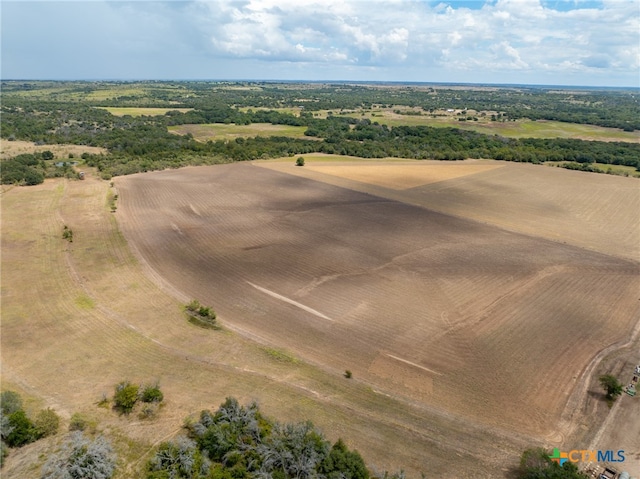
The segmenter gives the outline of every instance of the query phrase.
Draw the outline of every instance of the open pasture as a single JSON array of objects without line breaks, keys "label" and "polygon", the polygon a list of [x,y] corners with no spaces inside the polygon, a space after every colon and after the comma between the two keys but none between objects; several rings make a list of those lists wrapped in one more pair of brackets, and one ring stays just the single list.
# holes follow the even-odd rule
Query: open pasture
[{"label": "open pasture", "polygon": [[146,108],[142,107],[100,107],[115,116],[123,116],[127,115],[135,117],[140,116],[160,116],[165,114],[170,111],[178,111],[182,113],[193,110],[190,108],[160,108],[150,107]]},{"label": "open pasture", "polygon": [[[406,125],[413,126],[450,127],[474,131],[490,135],[498,135],[511,138],[569,138],[599,141],[618,141],[640,143],[640,131],[626,132],[619,129],[602,127],[592,125],[543,120],[533,121],[529,119],[503,122],[490,120],[491,112],[487,112],[485,117],[476,112],[470,112],[467,116],[476,116],[478,120],[459,121],[459,117],[456,112],[437,111],[440,116],[434,118],[427,111],[420,115],[405,115],[396,113],[397,107],[383,109],[379,108],[352,112],[345,115],[360,119],[367,118],[374,122],[385,124],[392,127]],[[336,116],[340,112],[334,112]]]},{"label": "open pasture", "polygon": [[[583,372],[599,351],[628,337],[638,320],[637,290],[640,286],[637,251],[633,250],[638,195],[635,180],[584,174],[540,166],[511,164],[453,174],[450,179],[391,188],[351,178],[353,172],[324,171],[310,160],[309,168],[282,162],[227,165],[151,173],[115,179],[122,201],[120,217],[123,233],[156,274],[185,295],[213,305],[225,324],[272,347],[279,347],[332,373],[351,370],[355,377],[392,396],[403,397],[474,422],[541,437],[570,432],[559,427],[567,401]],[[575,194],[573,210],[558,200],[569,194]],[[568,227],[585,226],[587,231],[573,239]],[[611,233],[624,230],[615,247],[608,244]],[[415,167],[428,169],[430,162],[419,162]],[[617,224],[634,215],[633,224]],[[584,248],[583,241],[591,241],[591,251]],[[364,161],[362,167],[380,164]]]},{"label": "open pasture", "polygon": [[303,126],[296,126],[264,124],[259,123],[247,125],[242,125],[215,123],[217,124],[190,124],[171,126],[168,128],[170,132],[185,135],[191,133],[196,140],[205,141],[227,140],[242,137],[246,138],[249,137],[261,136],[265,137],[272,136],[280,136],[298,138],[313,139],[304,135],[307,128]]},{"label": "open pasture", "polygon": [[16,140],[17,141],[8,141],[4,139],[0,141],[0,158],[4,159],[16,156],[22,154],[29,154],[46,151],[50,151],[54,154],[56,158],[67,161],[70,154],[79,157],[84,153],[95,154],[102,154],[108,152],[104,148],[81,145],[58,144],[52,145],[37,145],[32,142]]}]

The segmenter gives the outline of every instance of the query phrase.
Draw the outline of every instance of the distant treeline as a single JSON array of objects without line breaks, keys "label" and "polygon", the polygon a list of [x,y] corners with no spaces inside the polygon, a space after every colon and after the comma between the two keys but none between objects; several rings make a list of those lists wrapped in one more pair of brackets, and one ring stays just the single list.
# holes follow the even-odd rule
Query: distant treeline
[{"label": "distant treeline", "polygon": [[[571,139],[513,139],[454,128],[436,128],[425,126],[391,126],[337,114],[320,119],[305,109],[300,115],[272,110],[242,111],[215,98],[207,101],[205,106],[187,112],[171,111],[162,116],[120,117],[112,115],[107,111],[78,102],[49,101],[10,96],[2,103],[1,130],[2,137],[11,140],[25,140],[43,144],[73,144],[104,147],[110,152],[106,155],[82,155],[90,166],[96,166],[106,179],[113,176],[175,167],[298,155],[317,152],[371,158],[394,157],[443,160],[461,160],[467,158],[478,158],[537,163],[549,161],[564,161],[583,164],[598,163],[632,166],[640,171],[640,144],[621,142],[606,142]],[[167,126],[192,123],[230,123],[237,124],[266,123],[305,126],[308,140],[274,136],[220,141],[198,142],[190,135],[170,134]],[[2,164],[2,182],[34,184],[43,180],[47,167],[42,158],[23,157]]]},{"label": "distant treeline", "polygon": [[454,109],[496,112],[509,119],[528,118],[533,120],[544,119],[617,128],[629,131],[640,130],[639,89],[593,89],[517,86],[512,87],[478,86],[471,85],[454,88],[444,85],[375,85],[278,83],[268,82],[172,82],[168,81],[126,82],[41,82],[2,81],[3,99],[33,99],[94,106],[188,108],[206,110],[218,103],[239,108],[269,108],[298,107],[310,112],[322,110],[352,110],[360,108],[402,106],[421,108],[424,112],[450,108]]}]

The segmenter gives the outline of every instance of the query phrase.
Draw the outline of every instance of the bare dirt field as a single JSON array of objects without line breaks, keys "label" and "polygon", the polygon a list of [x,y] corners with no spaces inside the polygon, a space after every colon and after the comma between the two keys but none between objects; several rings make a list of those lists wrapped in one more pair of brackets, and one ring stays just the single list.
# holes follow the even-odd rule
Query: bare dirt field
[{"label": "bare dirt field", "polygon": [[[230,165],[153,173],[115,179],[122,198],[122,231],[154,271],[179,291],[213,305],[229,325],[269,344],[281,347],[328,371],[352,370],[355,376],[388,394],[404,397],[478,423],[546,438],[569,431],[558,431],[567,401],[585,368],[599,351],[628,337],[639,318],[637,295],[640,282],[634,239],[637,229],[637,180],[584,175],[540,166],[486,163],[495,168],[468,168],[466,176],[453,169],[450,179],[417,186],[412,179],[405,190],[352,180],[353,168],[340,175],[336,164],[298,168],[287,162]],[[612,231],[617,232],[617,246],[609,245]],[[572,236],[575,225],[588,229]],[[619,224],[621,218],[636,218],[631,223]],[[380,177],[390,176],[384,167]]]}]

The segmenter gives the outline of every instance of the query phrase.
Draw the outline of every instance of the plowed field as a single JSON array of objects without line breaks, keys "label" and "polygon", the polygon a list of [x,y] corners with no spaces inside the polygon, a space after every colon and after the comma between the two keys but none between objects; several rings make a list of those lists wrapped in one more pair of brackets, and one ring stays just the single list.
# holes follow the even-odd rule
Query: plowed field
[{"label": "plowed field", "polygon": [[[486,162],[451,164],[452,171],[431,174],[424,170],[396,174],[389,166],[354,178],[354,163],[326,165],[312,162],[299,169],[289,163],[234,164],[141,174],[115,179],[120,196],[118,215],[125,236],[158,277],[185,296],[212,305],[226,325],[268,345],[285,348],[304,360],[336,373],[351,370],[355,378],[393,396],[403,397],[476,422],[543,437],[557,432],[569,398],[583,371],[603,348],[626,341],[639,318],[638,215],[640,196],[637,180],[535,166]],[[420,162],[416,168],[429,168],[431,162]]]}]

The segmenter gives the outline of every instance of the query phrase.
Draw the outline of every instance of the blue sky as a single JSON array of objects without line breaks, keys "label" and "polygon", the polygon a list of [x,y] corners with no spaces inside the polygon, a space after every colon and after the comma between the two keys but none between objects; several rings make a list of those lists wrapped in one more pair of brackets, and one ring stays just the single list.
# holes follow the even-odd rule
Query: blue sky
[{"label": "blue sky", "polygon": [[401,81],[619,86],[640,86],[640,0],[299,0],[141,1],[1,1],[1,78],[10,79],[204,79]]}]

